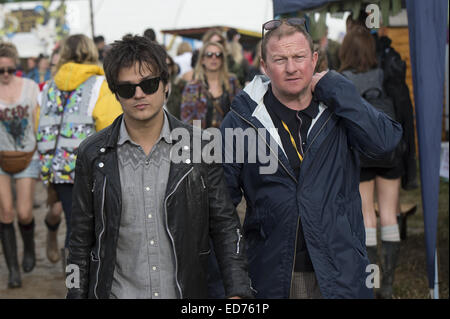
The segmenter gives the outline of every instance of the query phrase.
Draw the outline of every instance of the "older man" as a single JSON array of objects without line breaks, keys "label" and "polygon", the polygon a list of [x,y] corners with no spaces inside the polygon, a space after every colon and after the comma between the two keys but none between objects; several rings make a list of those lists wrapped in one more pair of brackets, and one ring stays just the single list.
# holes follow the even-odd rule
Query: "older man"
[{"label": "older man", "polygon": [[[359,151],[373,157],[381,155],[393,149],[399,141],[402,133],[401,126],[363,100],[349,80],[333,71],[314,74],[318,54],[313,51],[313,44],[302,19],[293,18],[286,20],[272,20],[263,25],[262,64],[269,79],[257,76],[234,100],[229,113],[222,124],[223,132],[228,128],[256,129],[267,129],[268,135],[278,143],[277,148],[266,146],[266,151],[278,159],[278,168],[274,174],[260,174],[259,169],[263,163],[233,162],[224,164],[224,170],[233,201],[236,206],[244,194],[247,204],[244,226],[250,276],[258,298],[372,298],[371,282],[366,268],[369,263],[365,247],[365,235],[359,191]],[[224,156],[230,158],[228,153],[236,145],[225,140]]]}]

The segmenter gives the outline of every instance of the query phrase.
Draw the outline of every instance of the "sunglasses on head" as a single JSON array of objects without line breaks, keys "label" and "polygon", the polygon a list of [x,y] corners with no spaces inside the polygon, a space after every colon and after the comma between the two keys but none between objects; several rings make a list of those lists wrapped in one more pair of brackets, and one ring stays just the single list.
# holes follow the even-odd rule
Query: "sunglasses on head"
[{"label": "sunglasses on head", "polygon": [[140,87],[145,94],[151,94],[155,93],[158,89],[159,88],[160,76],[152,78],[142,80],[140,83],[136,84],[126,83],[117,85],[117,88],[116,93],[121,97],[127,99],[131,98],[135,95],[136,87]]},{"label": "sunglasses on head", "polygon": [[217,58],[222,58],[223,54],[222,52],[207,52],[203,55],[209,58],[212,58],[214,56]]},{"label": "sunglasses on head", "polygon": [[268,21],[263,24],[262,27],[262,40],[264,37],[264,31],[271,31],[276,29],[283,24],[283,22],[289,25],[294,26],[300,26],[304,27],[307,32],[309,33],[309,31],[306,23],[306,19],[302,18],[294,17],[290,18],[281,20],[277,19]]},{"label": "sunglasses on head", "polygon": [[7,73],[11,75],[15,73],[16,71],[16,69],[14,68],[9,67],[7,68],[0,69],[0,74],[2,74]]}]

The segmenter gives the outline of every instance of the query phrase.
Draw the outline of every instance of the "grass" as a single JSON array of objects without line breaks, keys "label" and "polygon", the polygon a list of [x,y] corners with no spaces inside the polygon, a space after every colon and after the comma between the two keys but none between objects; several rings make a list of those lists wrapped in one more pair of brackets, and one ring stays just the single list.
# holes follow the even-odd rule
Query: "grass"
[{"label": "grass", "polygon": [[[416,214],[408,217],[407,238],[401,242],[401,249],[398,264],[395,275],[394,290],[394,298],[403,299],[426,299],[430,298],[427,275],[426,264],[426,255],[424,231],[423,211],[420,186],[418,189],[410,191],[401,191],[401,203],[415,203],[419,205]],[[449,183],[441,180],[440,184],[439,203],[438,222],[437,241],[438,257],[439,299],[449,299],[449,194]]]}]

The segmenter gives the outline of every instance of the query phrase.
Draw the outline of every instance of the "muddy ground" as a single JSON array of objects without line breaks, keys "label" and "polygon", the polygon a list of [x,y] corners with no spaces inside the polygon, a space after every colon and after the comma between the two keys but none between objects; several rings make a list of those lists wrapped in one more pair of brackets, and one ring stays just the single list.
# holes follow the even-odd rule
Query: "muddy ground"
[{"label": "muddy ground", "polygon": [[[35,203],[35,207],[33,211],[36,225],[35,233],[36,247],[36,266],[31,273],[22,273],[22,287],[14,289],[7,289],[7,282],[8,272],[1,245],[0,246],[0,299],[15,299],[19,298],[28,299],[44,298],[51,299],[57,299],[64,298],[66,293],[65,280],[61,261],[53,265],[47,258],[46,253],[46,245],[47,229],[44,223],[44,219],[47,212],[46,201],[47,196],[44,186],[40,182],[36,184]],[[16,223],[16,236],[18,248],[19,264],[21,264],[23,251],[23,243]],[[61,248],[63,246],[65,233],[65,223],[63,218],[58,233],[58,243]]]}]

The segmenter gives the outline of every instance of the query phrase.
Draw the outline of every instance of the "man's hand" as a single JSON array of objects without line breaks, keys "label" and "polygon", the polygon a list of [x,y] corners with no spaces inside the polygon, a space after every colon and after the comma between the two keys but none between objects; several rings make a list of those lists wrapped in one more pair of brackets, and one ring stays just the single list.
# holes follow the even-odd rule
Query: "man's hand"
[{"label": "man's hand", "polygon": [[323,71],[319,73],[315,73],[312,78],[311,83],[311,91],[314,92],[315,88],[315,87],[320,80],[328,71],[327,69],[327,71]]}]

